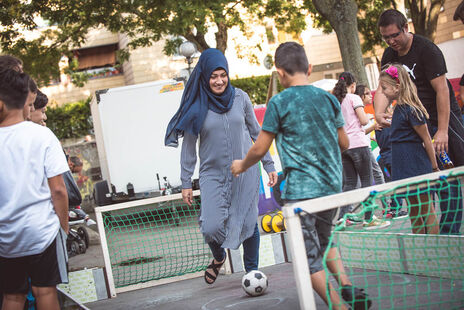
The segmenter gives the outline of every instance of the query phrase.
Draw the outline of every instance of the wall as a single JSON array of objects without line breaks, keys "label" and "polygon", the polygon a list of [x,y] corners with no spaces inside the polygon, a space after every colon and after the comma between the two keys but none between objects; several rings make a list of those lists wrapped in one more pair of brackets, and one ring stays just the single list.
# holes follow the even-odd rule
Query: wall
[{"label": "wall", "polygon": [[41,88],[41,91],[45,93],[49,97],[50,101],[54,101],[60,105],[65,103],[74,102],[81,100],[86,99],[93,94],[98,90],[116,87],[125,85],[124,75],[120,75],[114,76],[90,80],[85,86],[81,88],[73,85],[68,79],[59,84]]},{"label": "wall", "polygon": [[458,39],[464,37],[464,26],[460,20],[456,21],[453,21],[453,16],[457,6],[461,3],[462,0],[446,0],[444,4],[444,10],[440,13],[438,21],[435,43],[438,44],[448,41]]}]

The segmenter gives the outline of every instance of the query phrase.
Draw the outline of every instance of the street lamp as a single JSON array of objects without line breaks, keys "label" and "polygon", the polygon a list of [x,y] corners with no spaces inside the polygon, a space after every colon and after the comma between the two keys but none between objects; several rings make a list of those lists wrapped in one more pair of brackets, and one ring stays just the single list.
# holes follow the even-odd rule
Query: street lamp
[{"label": "street lamp", "polygon": [[196,53],[196,49],[195,44],[189,41],[185,41],[180,45],[179,50],[180,54],[186,58],[188,65],[188,72],[190,77],[191,71],[191,64],[193,63],[193,59],[192,56]]}]

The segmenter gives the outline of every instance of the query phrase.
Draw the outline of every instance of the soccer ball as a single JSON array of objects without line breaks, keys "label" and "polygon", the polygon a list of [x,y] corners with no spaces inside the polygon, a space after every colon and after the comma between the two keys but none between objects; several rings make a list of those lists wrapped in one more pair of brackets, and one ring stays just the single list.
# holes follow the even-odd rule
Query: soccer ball
[{"label": "soccer ball", "polygon": [[242,277],[242,286],[246,293],[251,296],[258,296],[264,293],[268,286],[268,280],[265,274],[260,271],[256,270],[253,270],[246,274]]}]

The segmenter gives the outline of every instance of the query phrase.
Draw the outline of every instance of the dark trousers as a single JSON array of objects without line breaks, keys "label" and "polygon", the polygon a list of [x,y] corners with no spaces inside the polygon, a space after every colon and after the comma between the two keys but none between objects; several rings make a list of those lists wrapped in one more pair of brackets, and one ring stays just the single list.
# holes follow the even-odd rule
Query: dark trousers
[{"label": "dark trousers", "polygon": [[[443,186],[442,188],[438,188],[437,194],[440,199],[440,207],[442,214],[440,220],[440,234],[459,234],[462,220],[463,202],[460,182],[457,180],[449,183],[450,186]],[[453,110],[450,114],[448,137],[449,150],[448,154],[455,167],[464,165],[464,123],[458,112]],[[438,131],[437,123],[428,121],[428,126],[431,137]],[[440,169],[443,169],[439,160]]]},{"label": "dark trousers", "polygon": [[[253,270],[258,270],[259,255],[260,235],[257,223],[254,232],[252,236],[247,239],[243,241],[243,259],[244,265],[246,272]],[[213,241],[208,244],[212,252],[214,258],[218,261],[222,261],[225,257],[225,250],[217,243]]]},{"label": "dark trousers", "polygon": [[[368,147],[361,147],[357,148],[349,149],[342,153],[343,175],[343,190],[344,192],[356,189],[358,177],[361,183],[361,187],[370,187],[373,183],[373,176],[370,157],[371,152]],[[342,218],[344,214],[351,211],[351,206],[343,206],[340,210],[339,218]],[[365,219],[369,220],[372,215],[370,211],[365,213]]]}]

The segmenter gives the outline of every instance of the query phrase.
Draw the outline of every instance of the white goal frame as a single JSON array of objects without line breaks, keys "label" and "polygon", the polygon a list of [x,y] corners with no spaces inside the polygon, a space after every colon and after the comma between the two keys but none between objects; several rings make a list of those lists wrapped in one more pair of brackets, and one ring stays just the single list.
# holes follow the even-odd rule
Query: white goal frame
[{"label": "white goal frame", "polygon": [[[297,213],[301,210],[308,213],[314,213],[340,207],[346,205],[359,203],[365,200],[369,196],[372,191],[385,191],[403,185],[416,182],[422,182],[426,180],[430,180],[430,186],[438,182],[442,176],[446,176],[449,181],[460,179],[464,184],[464,178],[462,175],[458,177],[452,176],[448,176],[451,173],[464,173],[464,167],[459,167],[451,169],[387,183],[359,189],[314,199],[285,204],[283,208],[283,214],[287,225],[288,240],[293,262],[293,269],[296,282],[300,308],[305,310],[310,309],[316,309],[315,299],[310,279],[310,275],[300,219]],[[424,187],[420,184],[409,186],[409,189]],[[397,189],[397,193],[405,192],[407,189]]]},{"label": "white goal frame", "polygon": [[[170,283],[202,276],[205,272],[200,272],[190,273],[179,276],[172,277],[135,284],[117,288],[115,286],[111,262],[107,243],[106,232],[104,226],[102,212],[114,211],[131,208],[139,206],[150,205],[157,203],[182,199],[182,193],[172,195],[143,199],[127,202],[104,206],[98,207],[95,208],[95,212],[104,260],[105,267],[105,271],[107,278],[110,298],[114,298],[119,293],[149,287]],[[193,191],[193,196],[200,196],[200,191],[198,190]]]}]

